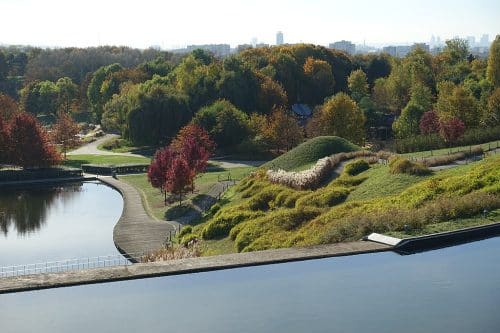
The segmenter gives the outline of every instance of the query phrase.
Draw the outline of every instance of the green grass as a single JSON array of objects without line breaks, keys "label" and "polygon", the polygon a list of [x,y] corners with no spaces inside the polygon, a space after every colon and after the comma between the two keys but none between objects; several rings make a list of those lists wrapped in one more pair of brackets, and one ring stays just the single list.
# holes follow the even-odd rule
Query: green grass
[{"label": "green grass", "polygon": [[[465,151],[470,151],[471,144],[467,146],[463,146],[450,148],[446,148],[434,150],[430,150],[411,153],[402,154],[402,156],[411,157],[416,157],[420,158],[425,157],[436,156]],[[492,148],[500,147],[500,140],[496,140],[498,141],[494,141],[478,145],[472,145],[472,147],[477,146],[481,146],[484,151],[489,150],[487,149]]]},{"label": "green grass", "polygon": [[361,149],[359,147],[342,138],[333,136],[323,136],[311,139],[303,143],[286,153],[280,156],[275,159],[264,164],[263,167],[267,169],[283,169],[288,171],[295,170],[303,170],[313,165],[319,159],[340,152],[348,152]]},{"label": "green grass", "polygon": [[379,164],[375,164],[368,170],[360,174],[360,175],[368,178],[349,194],[347,201],[366,200],[387,196],[396,195],[402,192],[411,186],[429,177],[430,176],[417,176],[405,174],[390,174],[389,169],[387,166]]},{"label": "green grass", "polygon": [[[264,171],[260,171],[240,183],[218,203],[218,208],[208,214],[191,232],[192,237],[204,238],[203,255],[234,251],[243,252],[284,247],[301,246],[357,240],[372,232],[399,234],[409,229],[413,235],[445,231],[489,222],[479,216],[483,209],[496,210],[500,209],[500,168],[500,156],[493,156],[482,161],[425,176],[398,175],[390,174],[387,166],[376,165],[356,176],[342,175],[325,186],[314,191],[299,191],[267,181]],[[499,218],[491,213],[489,218]]]},{"label": "green grass", "polygon": [[208,192],[213,185],[218,181],[218,177],[225,178],[230,173],[233,179],[239,179],[247,175],[256,168],[253,167],[247,167],[243,168],[237,168],[214,172],[207,172],[200,175],[195,181],[196,193],[188,193],[183,204],[184,208],[174,208],[179,204],[175,203],[165,206],[164,201],[164,195],[157,189],[152,187],[147,178],[146,174],[119,176],[120,179],[123,180],[133,186],[141,192],[144,200],[146,201],[146,207],[150,212],[151,215],[161,220],[165,219],[166,214],[170,216],[178,216],[179,211],[187,211],[191,206],[191,200],[196,198],[196,196],[202,195]]},{"label": "green grass", "polygon": [[437,223],[428,224],[421,229],[418,229],[406,232],[404,231],[395,231],[387,232],[386,234],[393,237],[400,238],[400,239],[414,237],[437,233],[452,231],[461,229],[466,228],[484,225],[500,221],[500,209],[498,209],[493,211],[488,214],[487,218],[485,218],[481,215],[475,217],[469,218],[459,219]]},{"label": "green grass", "polygon": [[97,149],[104,151],[109,151],[117,153],[130,153],[152,157],[156,151],[158,147],[144,146],[139,147],[134,145],[129,141],[125,139],[119,138],[112,138],[98,145]]},{"label": "green grass", "polygon": [[145,157],[122,156],[106,155],[67,155],[67,160],[63,161],[63,165],[73,167],[79,168],[83,164],[111,165],[128,164],[149,164],[152,159]]}]

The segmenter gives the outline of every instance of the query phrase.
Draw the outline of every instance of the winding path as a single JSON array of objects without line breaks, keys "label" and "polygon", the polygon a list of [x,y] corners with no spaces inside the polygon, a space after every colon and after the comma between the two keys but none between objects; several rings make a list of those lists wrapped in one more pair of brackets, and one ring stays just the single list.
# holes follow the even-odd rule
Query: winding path
[{"label": "winding path", "polygon": [[131,153],[119,153],[97,149],[99,145],[111,139],[115,138],[119,138],[121,136],[114,134],[107,134],[94,141],[86,144],[74,150],[67,153],[67,155],[113,155],[118,156],[141,157],[145,156]]},{"label": "winding path", "polygon": [[135,261],[139,262],[143,254],[159,249],[163,246],[170,232],[175,232],[180,225],[173,221],[162,221],[152,218],[146,211],[143,205],[141,195],[134,187],[122,181],[109,177],[100,177],[99,180],[119,191],[122,195],[124,203],[122,214],[113,231],[113,238],[115,245],[120,252]]}]

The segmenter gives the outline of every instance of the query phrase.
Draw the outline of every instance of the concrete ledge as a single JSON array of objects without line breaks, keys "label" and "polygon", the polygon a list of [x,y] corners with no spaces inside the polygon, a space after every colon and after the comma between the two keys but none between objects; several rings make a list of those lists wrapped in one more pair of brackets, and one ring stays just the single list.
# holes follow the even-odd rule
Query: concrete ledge
[{"label": "concrete ledge", "polygon": [[373,242],[357,241],[359,242],[342,243],[301,248],[293,248],[223,255],[207,257],[193,258],[169,261],[102,268],[60,273],[52,273],[4,278],[0,279],[0,294],[41,289],[90,284],[171,275],[175,275],[260,265],[342,256],[385,251],[393,249],[389,246]]},{"label": "concrete ledge", "polygon": [[371,233],[371,234],[363,238],[365,240],[375,242],[392,246],[394,246],[401,242],[402,240],[398,238],[388,236],[381,234],[375,233]]},{"label": "concrete ledge", "polygon": [[437,233],[429,235],[403,239],[399,243],[395,244],[393,249],[400,254],[408,254],[421,252],[429,250],[442,248],[466,243],[493,237],[500,235],[500,223],[498,222],[485,225],[466,228],[448,232]]},{"label": "concrete ledge", "polygon": [[0,188],[21,188],[37,186],[45,186],[49,185],[67,183],[80,182],[97,180],[97,178],[93,176],[84,176],[82,177],[58,178],[53,178],[33,180],[21,181],[4,182],[0,182]]}]

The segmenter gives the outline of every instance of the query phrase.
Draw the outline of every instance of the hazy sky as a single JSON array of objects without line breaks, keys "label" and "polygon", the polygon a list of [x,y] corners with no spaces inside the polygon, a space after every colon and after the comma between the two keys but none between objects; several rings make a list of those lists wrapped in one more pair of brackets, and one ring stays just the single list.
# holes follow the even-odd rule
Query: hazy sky
[{"label": "hazy sky", "polygon": [[472,35],[478,39],[483,32],[489,34],[491,41],[500,30],[500,0],[422,0],[418,1],[392,0],[287,0],[179,0],[175,1],[145,0],[137,1],[119,0],[0,0],[0,44],[26,44],[44,46],[90,46],[110,44],[145,48],[155,44],[165,48],[182,47],[188,44],[219,43],[239,44],[248,43],[255,37],[261,42],[274,44],[276,31],[284,31],[285,43],[308,42],[325,45],[336,40],[347,39],[361,44],[365,39],[367,44],[391,43],[410,43],[416,41],[428,41],[433,33],[444,39]]}]

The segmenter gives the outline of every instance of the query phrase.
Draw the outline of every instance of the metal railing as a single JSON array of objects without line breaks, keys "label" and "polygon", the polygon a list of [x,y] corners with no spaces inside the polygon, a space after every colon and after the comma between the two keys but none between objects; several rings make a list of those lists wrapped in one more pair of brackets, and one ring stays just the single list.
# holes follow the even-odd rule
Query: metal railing
[{"label": "metal railing", "polygon": [[36,274],[66,272],[73,271],[96,268],[133,265],[133,262],[129,259],[135,259],[140,258],[148,254],[150,252],[143,252],[141,253],[136,253],[124,255],[118,254],[102,256],[84,258],[70,259],[22,265],[16,265],[0,267],[0,278],[20,276]]}]

